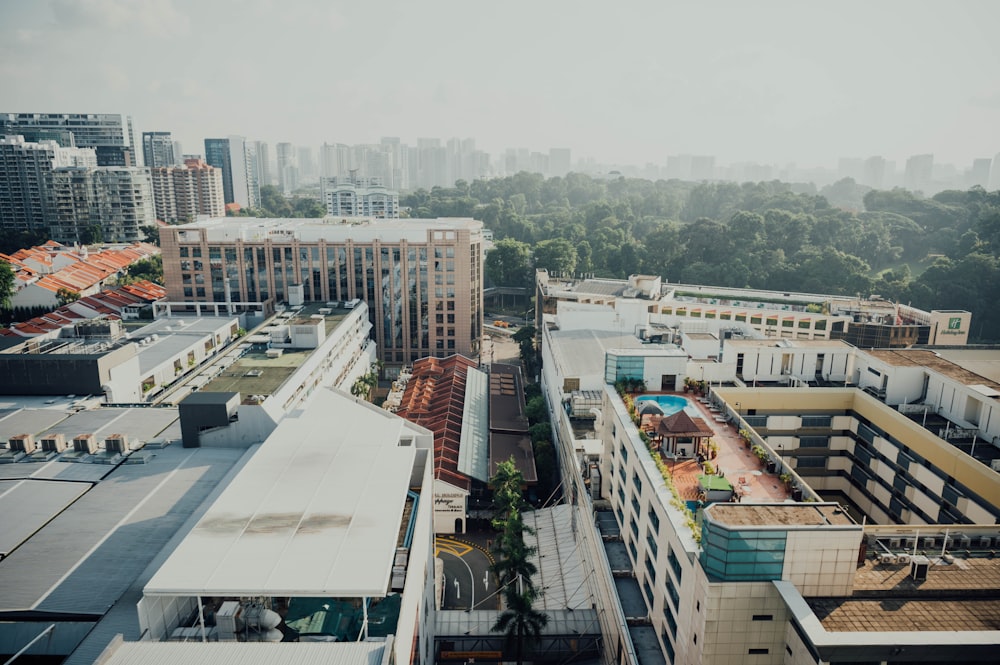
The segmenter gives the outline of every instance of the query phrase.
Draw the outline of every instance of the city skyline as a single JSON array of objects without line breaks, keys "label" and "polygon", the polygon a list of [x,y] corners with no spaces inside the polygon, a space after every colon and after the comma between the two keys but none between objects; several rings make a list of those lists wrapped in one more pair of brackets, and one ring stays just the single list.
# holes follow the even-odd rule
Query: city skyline
[{"label": "city skyline", "polygon": [[[994,128],[1000,108],[1000,83],[983,73],[1000,67],[1000,52],[986,32],[1000,17],[1000,6],[983,2],[915,8],[909,3],[770,4],[766,10],[737,3],[684,8],[639,3],[609,15],[605,5],[507,3],[494,8],[442,1],[431,6],[347,6],[302,2],[286,7],[264,0],[247,4],[239,15],[224,6],[179,0],[158,2],[107,0],[78,3],[54,1],[0,5],[0,86],[9,91],[7,107],[17,112],[118,112],[133,116],[137,131],[171,131],[187,152],[199,152],[204,138],[237,134],[253,139],[302,145],[375,143],[383,136],[398,136],[411,145],[420,137],[476,137],[479,147],[494,155],[510,147],[571,148],[575,157],[611,164],[664,164],[669,154],[715,155],[722,163],[753,162],[833,167],[839,158],[878,155],[900,163],[911,155],[933,153],[936,161],[965,167],[1000,150]],[[89,45],[95,57],[91,76],[59,77],[67,61],[80,62],[81,45]]]}]

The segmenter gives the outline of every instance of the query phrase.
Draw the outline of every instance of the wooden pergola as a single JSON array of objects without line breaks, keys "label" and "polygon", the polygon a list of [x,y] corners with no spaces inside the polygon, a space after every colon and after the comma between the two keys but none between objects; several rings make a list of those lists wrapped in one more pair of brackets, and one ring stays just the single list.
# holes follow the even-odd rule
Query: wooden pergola
[{"label": "wooden pergola", "polygon": [[682,410],[676,413],[661,419],[656,429],[655,435],[661,443],[661,450],[668,451],[673,454],[677,454],[678,445],[692,445],[695,456],[702,451],[703,444],[713,435],[713,431],[702,421],[694,419]]}]

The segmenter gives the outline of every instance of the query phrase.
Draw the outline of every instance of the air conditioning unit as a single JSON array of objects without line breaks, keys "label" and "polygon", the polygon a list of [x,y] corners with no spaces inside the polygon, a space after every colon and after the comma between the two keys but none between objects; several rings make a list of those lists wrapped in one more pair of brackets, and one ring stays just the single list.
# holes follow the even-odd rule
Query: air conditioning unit
[{"label": "air conditioning unit", "polygon": [[56,432],[58,433],[49,433],[41,437],[40,442],[42,450],[45,451],[60,453],[66,449],[67,445],[65,439],[65,434]]},{"label": "air conditioning unit", "polygon": [[73,447],[74,451],[83,453],[92,454],[96,453],[98,448],[96,438],[94,434],[89,433],[87,434],[81,434],[73,438]]},{"label": "air conditioning unit", "polygon": [[989,536],[982,535],[977,538],[977,543],[976,545],[978,548],[987,549],[991,548],[993,544],[993,539]]},{"label": "air conditioning unit", "polygon": [[218,630],[218,637],[219,641],[236,641],[240,618],[240,614],[242,609],[238,601],[225,601],[221,605],[216,613],[216,626]]},{"label": "air conditioning unit", "polygon": [[919,547],[925,549],[932,549],[941,546],[935,541],[937,541],[936,537],[919,537]]},{"label": "air conditioning unit", "polygon": [[899,554],[896,558],[896,563],[904,565],[910,563],[911,558],[909,554]]},{"label": "air conditioning unit", "polygon": [[22,452],[27,454],[32,453],[36,450],[36,445],[32,434],[19,434],[11,437],[8,441],[8,446],[11,451]]},{"label": "air conditioning unit", "polygon": [[900,537],[893,537],[888,539],[889,545],[888,545],[890,549],[900,549],[902,541]]},{"label": "air conditioning unit", "polygon": [[952,542],[952,546],[958,549],[970,549],[972,542],[972,538],[964,534],[954,534],[951,536]]},{"label": "air conditioning unit", "polygon": [[104,445],[106,451],[122,454],[126,453],[129,449],[128,440],[125,434],[112,434],[105,438]]},{"label": "air conditioning unit", "polygon": [[897,559],[896,555],[888,553],[884,553],[879,556],[879,563],[883,565],[894,565],[897,563]]}]

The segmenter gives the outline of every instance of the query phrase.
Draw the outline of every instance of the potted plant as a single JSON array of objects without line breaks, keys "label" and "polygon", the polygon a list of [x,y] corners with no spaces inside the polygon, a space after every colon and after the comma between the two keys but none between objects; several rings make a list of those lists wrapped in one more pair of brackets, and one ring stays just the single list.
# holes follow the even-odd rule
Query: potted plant
[{"label": "potted plant", "polygon": [[787,487],[785,488],[790,488],[792,480],[791,474],[787,472],[784,472],[779,475],[779,480]]},{"label": "potted plant", "polygon": [[717,456],[719,451],[719,447],[717,443],[714,439],[709,439],[708,445],[709,457],[714,460]]},{"label": "potted plant", "polygon": [[707,460],[703,462],[703,470],[705,475],[715,475],[715,468],[710,461]]}]

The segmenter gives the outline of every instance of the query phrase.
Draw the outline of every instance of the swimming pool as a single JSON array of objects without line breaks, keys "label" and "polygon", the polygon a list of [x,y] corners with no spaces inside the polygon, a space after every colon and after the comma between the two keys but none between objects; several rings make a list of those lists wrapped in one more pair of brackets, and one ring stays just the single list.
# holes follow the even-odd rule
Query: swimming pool
[{"label": "swimming pool", "polygon": [[635,399],[636,409],[641,409],[643,401],[652,401],[658,404],[663,411],[665,416],[669,416],[678,412],[691,406],[690,402],[684,397],[673,395],[644,395]]}]

